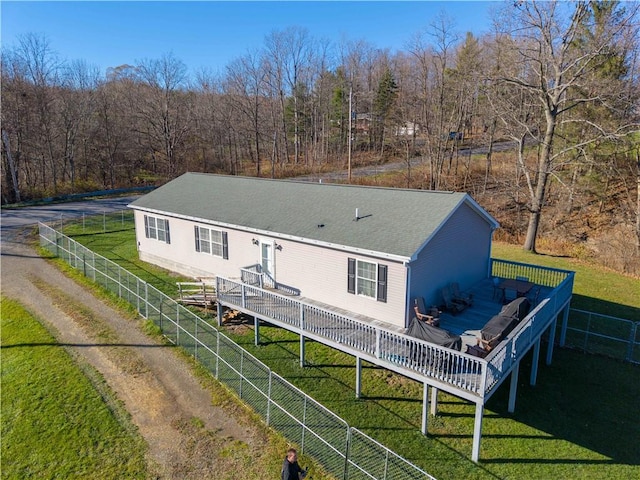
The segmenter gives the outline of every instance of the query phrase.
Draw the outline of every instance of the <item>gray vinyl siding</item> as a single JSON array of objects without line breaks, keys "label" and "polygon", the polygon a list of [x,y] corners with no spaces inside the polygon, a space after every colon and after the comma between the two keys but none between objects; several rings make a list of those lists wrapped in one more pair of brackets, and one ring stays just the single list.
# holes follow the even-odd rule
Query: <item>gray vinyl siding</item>
[{"label": "gray vinyl siding", "polygon": [[[277,240],[283,247],[282,251],[276,251],[276,278],[279,283],[299,288],[302,296],[381,321],[403,327],[404,326],[406,269],[402,263],[330,249],[298,242]],[[347,293],[348,258],[355,258],[373,263],[387,265],[387,302],[381,302],[373,298]]]},{"label": "gray vinyl siding", "polygon": [[[252,240],[256,236],[249,233],[231,229],[222,228],[206,223],[202,223],[166,216],[171,226],[171,245],[145,238],[144,231],[143,212],[135,211],[136,233],[140,259],[154,264],[189,277],[211,277],[217,275],[235,278],[240,278],[240,268],[254,264],[259,261],[259,251],[257,246],[253,245]],[[227,233],[228,252],[229,260],[203,252],[196,252],[194,225],[220,230]]]},{"label": "gray vinyl siding", "polygon": [[416,260],[410,263],[411,273],[409,297],[423,296],[427,305],[441,305],[443,301],[441,294],[442,287],[453,281],[458,282],[463,291],[487,276],[491,239],[491,225],[474,210],[466,204],[462,204],[428,243],[418,255]]},{"label": "gray vinyl siding", "polygon": [[[140,259],[189,277],[206,277],[221,276],[238,279],[241,268],[260,263],[260,247],[253,244],[253,239],[264,241],[273,241],[282,246],[281,250],[274,249],[274,262],[275,278],[277,282],[299,290],[301,296],[360,315],[399,326],[404,326],[405,304],[406,269],[402,263],[376,259],[370,256],[358,255],[310,244],[261,235],[234,229],[216,227],[215,225],[166,216],[171,224],[171,245],[145,238],[143,212],[135,211],[137,239]],[[387,265],[387,302],[381,302],[371,298],[347,293],[347,266],[349,257],[374,263]],[[229,258],[225,259],[202,252],[196,252],[194,224],[227,232]]]}]

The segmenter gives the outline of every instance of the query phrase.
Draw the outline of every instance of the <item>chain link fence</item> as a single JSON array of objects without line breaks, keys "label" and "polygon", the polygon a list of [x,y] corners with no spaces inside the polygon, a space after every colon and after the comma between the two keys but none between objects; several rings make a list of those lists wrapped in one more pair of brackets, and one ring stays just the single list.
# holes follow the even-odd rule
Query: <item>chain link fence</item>
[{"label": "chain link fence", "polygon": [[[436,479],[427,473],[353,427],[271,370],[263,363],[207,322],[191,311],[130,272],[47,225],[39,223],[40,245],[109,291],[136,307],[141,316],[154,322],[169,341],[183,348],[205,366],[212,375],[230,389],[264,419],[267,425],[283,433],[285,437],[299,446],[301,452],[316,459],[328,473],[339,479],[347,480]],[[118,222],[125,223],[124,216],[111,215],[112,221],[118,229]],[[103,215],[103,230],[107,231],[107,216]],[[74,228],[87,228],[86,222],[80,227],[79,222]]]},{"label": "chain link fence", "polygon": [[571,308],[566,337],[565,346],[591,353],[599,354],[640,365],[640,322],[636,322],[602,314]]}]

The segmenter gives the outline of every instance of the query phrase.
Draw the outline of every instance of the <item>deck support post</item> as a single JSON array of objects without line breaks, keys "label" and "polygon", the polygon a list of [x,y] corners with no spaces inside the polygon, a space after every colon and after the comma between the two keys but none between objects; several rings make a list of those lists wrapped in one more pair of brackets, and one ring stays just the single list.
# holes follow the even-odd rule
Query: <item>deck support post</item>
[{"label": "deck support post", "polygon": [[518,382],[520,361],[517,361],[511,373],[510,390],[509,394],[508,409],[509,414],[515,412],[515,403],[517,394],[517,390]]},{"label": "deck support post", "polygon": [[436,416],[438,412],[438,395],[439,391],[437,388],[433,387],[431,389],[431,415]]},{"label": "deck support post", "polygon": [[300,338],[300,367],[304,367],[305,365],[305,337],[301,333]]},{"label": "deck support post", "polygon": [[218,327],[221,327],[222,324],[223,308],[222,304],[220,302],[216,302],[217,304],[217,323]]},{"label": "deck support post", "polygon": [[[555,336],[557,320],[557,316],[552,322],[549,328],[549,342],[547,348],[546,364],[551,365],[555,340]],[[565,310],[565,316],[568,316],[568,307]]]},{"label": "deck support post", "polygon": [[428,431],[428,405],[429,401],[428,398],[429,386],[425,381],[423,389],[423,394],[422,417],[422,422],[421,431],[423,435],[427,435]]},{"label": "deck support post", "polygon": [[480,444],[481,440],[482,427],[483,419],[483,409],[484,411],[483,403],[479,402],[476,405],[474,428],[473,444],[472,451],[472,460],[477,463],[479,459]]},{"label": "deck support post", "polygon": [[362,361],[360,357],[356,357],[356,377],[355,394],[356,398],[360,398],[361,396],[361,380],[362,382],[361,375]]},{"label": "deck support post", "polygon": [[254,342],[255,346],[258,346],[260,342],[259,338],[259,320],[257,316],[254,316]]},{"label": "deck support post", "polygon": [[536,385],[539,360],[541,345],[541,339],[542,338],[538,337],[534,344],[532,364],[530,378],[530,385],[534,386]]}]

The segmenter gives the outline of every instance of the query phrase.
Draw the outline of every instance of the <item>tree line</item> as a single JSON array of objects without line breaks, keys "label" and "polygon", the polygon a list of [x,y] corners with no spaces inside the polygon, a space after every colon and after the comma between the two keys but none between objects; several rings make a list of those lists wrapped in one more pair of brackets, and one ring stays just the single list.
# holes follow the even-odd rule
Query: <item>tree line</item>
[{"label": "tree line", "polygon": [[[431,189],[464,189],[471,165],[458,169],[460,146],[486,146],[482,163],[481,192],[498,188],[527,210],[525,249],[535,251],[542,211],[547,207],[550,184],[561,186],[568,213],[578,191],[621,183],[627,186],[629,212],[622,212],[625,222],[633,224],[640,250],[640,126],[638,4],[611,1],[541,2],[508,2],[496,14],[492,31],[481,36],[457,36],[452,21],[443,14],[428,20],[425,29],[410,36],[403,50],[392,53],[363,41],[344,40],[337,43],[315,38],[305,29],[295,26],[267,34],[263,43],[227,64],[222,74],[202,70],[190,76],[186,65],[172,54],[109,68],[104,75],[85,61],[61,60],[46,37],[33,33],[2,50],[2,204],[89,190],[160,183],[187,171],[197,171],[280,177],[294,171],[350,166],[352,156],[378,162],[394,159],[407,160],[407,186],[411,185],[411,158],[422,158],[421,187]],[[512,174],[507,181],[493,172],[494,144],[507,140],[514,144]]]}]

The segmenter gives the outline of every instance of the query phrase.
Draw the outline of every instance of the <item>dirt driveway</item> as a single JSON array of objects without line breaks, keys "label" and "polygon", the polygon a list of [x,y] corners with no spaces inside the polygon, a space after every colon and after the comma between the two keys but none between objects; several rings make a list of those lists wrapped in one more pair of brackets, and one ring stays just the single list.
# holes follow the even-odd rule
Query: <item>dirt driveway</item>
[{"label": "dirt driveway", "polygon": [[[265,437],[250,423],[238,420],[227,408],[212,406],[212,396],[191,373],[186,363],[171,347],[160,345],[141,332],[138,320],[126,318],[65,276],[38,256],[26,243],[25,230],[3,231],[1,266],[2,294],[19,301],[33,313],[47,322],[60,343],[68,345],[100,373],[131,415],[133,421],[149,445],[148,459],[153,478],[222,478],[236,479],[247,478],[247,472],[228,464],[234,461],[233,455],[219,453],[230,445],[238,445],[245,454],[244,462],[264,450]],[[70,296],[80,305],[89,310],[94,321],[111,330],[115,342],[102,343],[90,329],[80,323],[43,288],[44,283]],[[127,368],[121,360],[134,358],[141,368]]]}]

